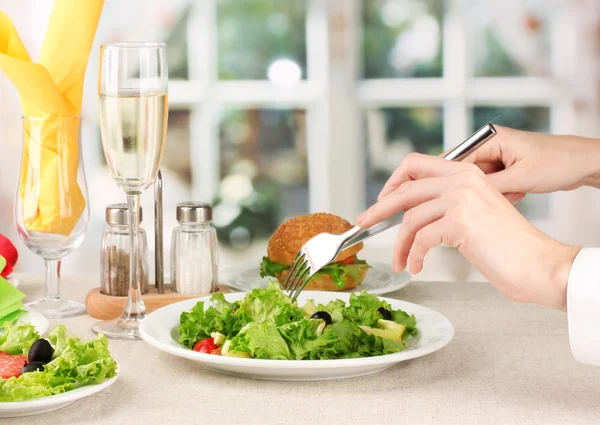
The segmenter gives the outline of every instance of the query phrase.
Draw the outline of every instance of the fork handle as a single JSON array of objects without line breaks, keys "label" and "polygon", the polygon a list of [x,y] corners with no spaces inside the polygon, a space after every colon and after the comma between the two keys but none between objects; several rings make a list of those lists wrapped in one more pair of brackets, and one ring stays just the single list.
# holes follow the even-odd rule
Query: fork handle
[{"label": "fork handle", "polygon": [[[454,161],[461,161],[496,135],[497,132],[491,123],[487,123],[467,139],[444,156],[444,159]],[[405,212],[401,212],[369,228],[365,229],[355,226],[344,234],[346,241],[342,246],[341,250],[349,248],[373,236],[391,228],[401,223]]]}]

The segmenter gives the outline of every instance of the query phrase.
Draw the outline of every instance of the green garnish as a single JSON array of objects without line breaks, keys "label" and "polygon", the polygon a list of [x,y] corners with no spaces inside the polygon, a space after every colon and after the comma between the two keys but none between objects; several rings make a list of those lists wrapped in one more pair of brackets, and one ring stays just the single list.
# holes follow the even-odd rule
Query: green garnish
[{"label": "green garnish", "polygon": [[[361,273],[370,267],[365,261],[356,259],[353,264],[348,264],[332,263],[324,267],[315,274],[313,279],[318,277],[319,275],[326,274],[331,276],[333,281],[337,288],[344,288],[346,284],[346,275],[357,281],[360,281]],[[263,257],[260,268],[260,276],[262,277],[275,276],[282,271],[289,270],[290,266],[285,265],[278,263],[272,261],[266,257]]]}]

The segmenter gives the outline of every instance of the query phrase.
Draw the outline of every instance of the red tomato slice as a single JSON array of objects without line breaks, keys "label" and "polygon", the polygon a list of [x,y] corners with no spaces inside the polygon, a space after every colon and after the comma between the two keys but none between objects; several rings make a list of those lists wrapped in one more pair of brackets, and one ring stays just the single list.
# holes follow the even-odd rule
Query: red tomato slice
[{"label": "red tomato slice", "polygon": [[218,349],[219,347],[215,344],[214,339],[209,337],[199,341],[195,345],[193,349],[195,351],[202,353],[211,354],[212,351]]},{"label": "red tomato slice", "polygon": [[222,354],[221,349],[221,347],[220,347],[216,349],[215,349],[210,352],[211,355],[220,355]]},{"label": "red tomato slice", "polygon": [[13,376],[19,378],[21,369],[27,364],[27,357],[23,355],[14,355],[2,352],[0,352],[0,378],[7,379]]},{"label": "red tomato slice", "polygon": [[354,263],[356,258],[353,256],[351,256],[341,261],[338,261],[339,264],[346,265],[350,265]]}]

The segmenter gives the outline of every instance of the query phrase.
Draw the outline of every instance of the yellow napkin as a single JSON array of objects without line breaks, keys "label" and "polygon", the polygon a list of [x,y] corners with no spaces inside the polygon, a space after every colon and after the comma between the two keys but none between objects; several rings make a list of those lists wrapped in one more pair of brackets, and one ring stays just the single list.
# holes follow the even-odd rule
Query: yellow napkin
[{"label": "yellow napkin", "polygon": [[[38,63],[33,63],[9,17],[0,10],[0,68],[16,87],[20,97],[24,116],[42,118],[25,126],[23,158],[20,183],[20,195],[23,201],[24,222],[28,230],[69,236],[85,207],[85,199],[76,181],[79,152],[78,140],[79,120],[69,120],[68,128],[60,127],[56,117],[73,117],[80,116],[85,70],[103,5],[105,0],[55,0],[54,6]],[[60,129],[62,141],[60,147],[56,136]],[[66,140],[66,150],[63,144]]]}]

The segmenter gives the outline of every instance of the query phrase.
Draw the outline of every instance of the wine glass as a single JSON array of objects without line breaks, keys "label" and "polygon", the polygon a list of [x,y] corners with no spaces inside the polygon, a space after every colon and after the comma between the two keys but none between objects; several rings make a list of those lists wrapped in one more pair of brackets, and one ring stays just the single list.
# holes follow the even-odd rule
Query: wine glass
[{"label": "wine glass", "polygon": [[59,273],[60,261],[82,243],[86,232],[90,214],[87,187],[82,159],[80,138],[81,116],[72,117],[22,117],[24,142],[21,172],[15,207],[15,219],[18,235],[30,250],[44,259],[46,266],[45,282],[46,286],[46,294],[44,298],[28,304],[29,308],[37,311],[49,318],[55,319],[76,316],[86,312],[83,304],[61,298],[59,291]]},{"label": "wine glass", "polygon": [[114,180],[127,195],[130,230],[130,283],[127,303],[121,318],[97,323],[92,329],[111,338],[140,339],[138,327],[146,312],[141,293],[141,282],[139,248],[139,226],[140,194],[155,182],[165,148],[168,114],[167,86],[168,76],[165,47],[164,43],[116,43],[102,45],[100,50],[99,95],[100,122],[104,154]]}]

